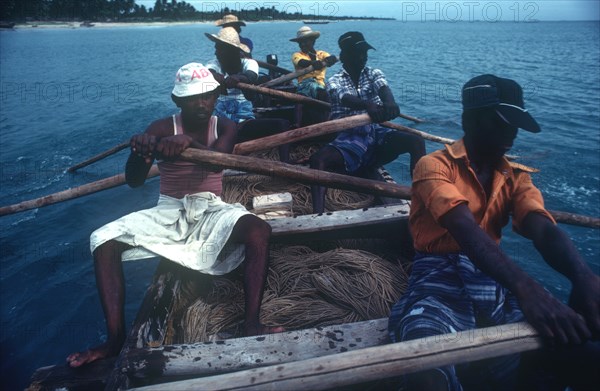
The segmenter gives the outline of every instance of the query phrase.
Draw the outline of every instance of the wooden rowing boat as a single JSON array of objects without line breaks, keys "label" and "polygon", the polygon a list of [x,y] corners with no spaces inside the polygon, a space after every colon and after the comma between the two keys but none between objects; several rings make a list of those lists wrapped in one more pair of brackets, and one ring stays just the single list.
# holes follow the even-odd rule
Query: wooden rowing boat
[{"label": "wooden rowing boat", "polygon": [[[303,323],[284,324],[289,331],[279,334],[254,337],[240,337],[238,324],[224,326],[200,340],[191,340],[182,323],[194,313],[189,310],[197,301],[210,300],[214,291],[206,288],[208,278],[167,261],[161,261],[119,357],[99,361],[76,370],[63,365],[40,368],[32,377],[30,389],[104,389],[113,390],[146,387],[150,389],[212,389],[245,388],[328,389],[343,385],[379,380],[405,373],[450,363],[514,352],[515,346],[522,350],[535,349],[541,345],[535,333],[525,325],[507,325],[504,337],[490,342],[487,333],[480,338],[469,336],[468,343],[448,344],[444,347],[436,340],[433,347],[422,341],[387,346],[387,316],[389,309],[398,297],[380,297],[378,288],[361,297],[368,303],[384,303],[384,311],[375,312],[368,308],[349,322],[337,321],[318,312]],[[412,258],[412,247],[407,225],[410,203],[399,199],[370,196],[368,205],[353,208],[342,205],[324,214],[303,214],[292,208],[293,216],[267,220],[272,228],[272,253],[289,254],[299,244],[329,256],[331,249],[366,252],[377,257],[379,262],[407,273],[410,265],[406,260]],[[320,283],[321,290],[315,288],[317,296],[345,288],[353,296],[358,287],[350,285],[337,286],[329,275],[332,264],[327,257],[318,267],[320,273],[310,277]],[[364,174],[370,178],[389,182],[394,180],[382,168]],[[191,322],[197,329],[212,322],[211,317],[195,317]],[[227,178],[246,179],[251,175],[229,171]],[[287,276],[272,271],[269,278],[277,283]],[[359,274],[374,274],[373,268],[365,267]],[[341,299],[341,306],[352,307],[351,300]],[[225,306],[235,311],[235,298]],[[258,177],[256,187],[270,178]],[[447,349],[451,354],[437,354],[440,348]],[[372,352],[374,347],[379,347],[383,355]],[[282,185],[284,189],[294,184],[289,182]],[[226,183],[223,198],[228,199]],[[268,311],[263,300],[263,314]],[[210,287],[218,285],[212,280]]]}]

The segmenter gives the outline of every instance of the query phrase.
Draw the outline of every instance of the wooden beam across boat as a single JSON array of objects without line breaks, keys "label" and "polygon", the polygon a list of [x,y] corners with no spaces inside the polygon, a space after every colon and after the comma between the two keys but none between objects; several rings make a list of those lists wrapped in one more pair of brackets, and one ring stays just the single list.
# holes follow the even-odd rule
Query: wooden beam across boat
[{"label": "wooden beam across boat", "polygon": [[388,343],[387,318],[273,334],[263,336],[239,338],[191,344],[167,345],[162,347],[130,350],[122,362],[122,372],[131,378],[133,383],[141,383],[159,380],[164,381],[172,378],[208,376],[246,369],[268,366],[347,352]]},{"label": "wooden beam across boat", "polygon": [[291,218],[285,218],[273,219],[268,221],[272,228],[272,235],[273,239],[284,238],[288,236],[315,233],[321,234],[321,233],[333,230],[352,229],[362,227],[371,227],[375,225],[391,223],[407,219],[409,214],[410,208],[408,201],[399,204],[375,207],[356,210],[346,210],[331,212],[323,214],[316,214],[304,215]]},{"label": "wooden beam across boat", "polygon": [[289,390],[323,390],[398,376],[452,364],[456,364],[538,349],[543,346],[541,339],[535,330],[526,323],[521,322],[501,326],[477,329],[362,349],[320,357],[240,371],[214,376],[148,386],[134,389],[141,391],[198,390]]}]

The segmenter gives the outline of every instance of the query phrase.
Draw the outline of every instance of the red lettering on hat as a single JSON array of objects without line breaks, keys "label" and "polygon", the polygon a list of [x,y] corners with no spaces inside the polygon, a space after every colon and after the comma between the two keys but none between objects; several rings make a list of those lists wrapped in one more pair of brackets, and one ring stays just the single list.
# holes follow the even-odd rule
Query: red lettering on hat
[{"label": "red lettering on hat", "polygon": [[190,80],[194,80],[196,78],[200,79],[204,76],[202,76],[195,70],[194,70]]},{"label": "red lettering on hat", "polygon": [[176,75],[176,79],[179,83],[180,82],[182,81],[181,76],[179,70]]}]

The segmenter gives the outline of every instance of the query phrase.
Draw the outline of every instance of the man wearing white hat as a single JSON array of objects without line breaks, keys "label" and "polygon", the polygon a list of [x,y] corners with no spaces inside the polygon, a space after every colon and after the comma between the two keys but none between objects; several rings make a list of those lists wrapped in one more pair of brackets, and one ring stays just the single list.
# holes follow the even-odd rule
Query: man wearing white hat
[{"label": "man wearing white hat", "polygon": [[124,279],[121,261],[161,257],[205,274],[222,275],[234,270],[245,260],[244,286],[245,292],[245,331],[247,336],[282,331],[282,329],[264,326],[258,320],[267,269],[270,226],[238,204],[227,204],[220,199],[222,187],[222,171],[214,171],[204,166],[179,159],[180,154],[187,148],[231,153],[236,138],[236,126],[231,120],[215,117],[212,113],[220,85],[206,67],[198,63],[190,63],[178,69],[171,99],[181,109],[180,113],[153,122],[144,133],[131,137],[131,153],[126,165],[126,181],[132,187],[142,186],[153,163],[157,158],[160,175],[160,196],[156,207],[129,214],[94,231],[90,238],[90,246],[94,257],[97,285],[106,320],[108,338],[106,342],[89,350],[72,354],[66,359],[71,367],[77,367],[96,360],[117,355],[125,339],[124,302]]},{"label": "man wearing white hat", "polygon": [[[300,50],[292,55],[292,62],[296,71],[312,66],[315,70],[307,74],[298,77],[298,84],[297,93],[306,96],[324,101],[329,101],[325,86],[326,67],[322,64],[324,60],[329,67],[337,61],[337,58],[325,51],[315,49],[314,47],[316,40],[320,36],[320,32],[314,31],[308,26],[303,26],[297,31],[296,37],[289,40],[298,43]],[[297,105],[296,116],[296,122],[298,126],[308,125],[312,123],[324,121],[328,118],[317,118],[312,121],[305,119],[302,122],[303,113],[303,109],[302,105]],[[319,112],[324,112],[320,108]],[[329,113],[325,112],[327,117]],[[315,114],[311,112],[309,114]]]}]

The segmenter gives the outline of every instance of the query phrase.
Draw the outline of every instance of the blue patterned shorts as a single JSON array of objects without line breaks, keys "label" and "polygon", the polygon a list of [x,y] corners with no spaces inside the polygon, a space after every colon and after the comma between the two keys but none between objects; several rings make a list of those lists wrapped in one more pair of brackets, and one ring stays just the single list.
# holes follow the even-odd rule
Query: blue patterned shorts
[{"label": "blue patterned shorts", "polygon": [[[397,342],[443,334],[522,321],[524,317],[513,294],[475,267],[468,257],[462,254],[447,254],[443,255],[416,253],[407,291],[393,307],[389,320],[388,329],[391,340]],[[519,363],[518,354],[486,360],[485,370],[477,367],[479,373],[485,381],[500,385],[500,389],[512,389],[516,380],[516,370]],[[449,390],[463,390],[461,373],[468,373],[468,364],[438,368],[448,380]]]},{"label": "blue patterned shorts", "polygon": [[374,163],[378,146],[382,145],[386,134],[395,130],[382,127],[376,124],[368,124],[370,125],[361,126],[345,130],[338,135],[336,139],[329,144],[341,153],[345,162],[345,167],[348,173],[353,173],[364,167],[366,167]]},{"label": "blue patterned shorts", "polygon": [[254,119],[253,106],[251,102],[247,100],[231,99],[218,99],[214,107],[213,115],[230,119],[237,123],[241,122],[248,119]]}]

